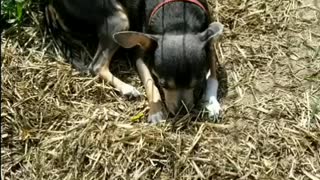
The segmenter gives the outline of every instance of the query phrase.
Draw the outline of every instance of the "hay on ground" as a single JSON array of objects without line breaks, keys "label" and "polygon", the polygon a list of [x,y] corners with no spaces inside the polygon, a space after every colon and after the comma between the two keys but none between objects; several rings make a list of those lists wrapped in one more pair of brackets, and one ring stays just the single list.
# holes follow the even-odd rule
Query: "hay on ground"
[{"label": "hay on ground", "polygon": [[[3,33],[1,39],[2,78],[1,91],[2,95],[1,104],[1,179],[166,179],[300,179],[320,180],[320,3],[316,0],[244,1],[226,0],[211,0],[210,5],[214,18],[225,24],[225,33],[219,45],[221,69],[226,72],[227,94],[222,100],[223,116],[221,124],[214,124],[197,115],[186,115],[175,124],[167,123],[157,126],[147,125],[145,117],[132,122],[131,118],[140,113],[146,114],[148,110],[146,99],[134,100],[125,100],[109,85],[94,77],[83,75],[71,68],[55,51],[50,38],[44,38],[39,23],[42,16],[36,12],[30,12],[35,23],[23,25],[19,32],[14,28]],[[115,69],[128,82],[143,90],[137,74],[124,63],[115,63]]]}]

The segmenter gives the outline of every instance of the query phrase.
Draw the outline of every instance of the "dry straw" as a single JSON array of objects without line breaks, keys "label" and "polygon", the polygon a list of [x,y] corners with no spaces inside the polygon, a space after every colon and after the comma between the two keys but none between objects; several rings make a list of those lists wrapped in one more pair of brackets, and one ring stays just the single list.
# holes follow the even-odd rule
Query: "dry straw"
[{"label": "dry straw", "polygon": [[[320,12],[318,0],[269,0],[265,1],[251,0],[213,0],[209,2],[214,18],[225,24],[225,33],[218,47],[222,74],[223,113],[222,122],[218,124],[209,123],[201,114],[191,113],[181,118],[176,118],[176,123],[167,123],[157,126],[149,126],[144,118],[136,119],[132,123],[131,118],[140,113],[146,114],[148,110],[145,98],[138,100],[125,100],[109,85],[94,77],[83,75],[74,70],[57,54],[50,38],[44,38],[40,25],[42,14],[35,11],[29,14],[33,19],[33,23],[22,26],[20,32],[15,27],[3,33],[1,40],[2,77],[1,90],[2,95],[1,104],[1,179],[155,179],[303,179],[320,180]],[[118,60],[112,66],[119,76],[143,91],[140,80],[132,69],[128,70],[127,62]]]}]

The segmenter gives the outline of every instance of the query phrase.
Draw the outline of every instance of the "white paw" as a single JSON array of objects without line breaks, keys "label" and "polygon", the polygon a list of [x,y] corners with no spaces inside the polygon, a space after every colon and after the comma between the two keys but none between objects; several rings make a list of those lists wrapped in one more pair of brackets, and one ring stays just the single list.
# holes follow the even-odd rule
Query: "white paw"
[{"label": "white paw", "polygon": [[140,92],[134,87],[128,84],[126,85],[120,90],[121,94],[122,95],[129,98],[134,98],[142,96],[143,94]]},{"label": "white paw", "polygon": [[153,114],[149,114],[148,118],[148,122],[152,124],[157,124],[161,122],[163,119],[164,121],[164,113],[161,111]]},{"label": "white paw", "polygon": [[209,119],[211,120],[218,121],[219,114],[221,109],[220,105],[215,96],[211,96],[208,101],[207,101],[205,105],[205,109],[208,114]]}]

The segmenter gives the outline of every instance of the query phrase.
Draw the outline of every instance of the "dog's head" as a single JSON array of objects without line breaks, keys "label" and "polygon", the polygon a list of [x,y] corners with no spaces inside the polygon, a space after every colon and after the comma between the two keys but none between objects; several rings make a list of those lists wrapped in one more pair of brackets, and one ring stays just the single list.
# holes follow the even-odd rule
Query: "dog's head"
[{"label": "dog's head", "polygon": [[114,40],[121,46],[125,48],[131,48],[139,44],[145,50],[151,50],[153,55],[150,70],[156,78],[165,96],[165,103],[168,109],[171,113],[175,114],[180,107],[184,104],[188,109],[194,105],[194,98],[198,98],[195,93],[204,84],[209,67],[211,56],[209,48],[210,42],[222,34],[223,26],[219,23],[215,22],[210,24],[208,28],[205,31],[194,34],[189,33],[187,34],[174,34],[154,35],[137,32],[127,31],[114,34]]}]

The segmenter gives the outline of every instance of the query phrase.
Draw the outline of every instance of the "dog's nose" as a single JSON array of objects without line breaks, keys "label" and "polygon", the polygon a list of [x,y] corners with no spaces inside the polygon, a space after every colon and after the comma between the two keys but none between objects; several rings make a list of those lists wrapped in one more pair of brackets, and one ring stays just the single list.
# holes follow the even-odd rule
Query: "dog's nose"
[{"label": "dog's nose", "polygon": [[169,112],[170,112],[170,113],[175,115],[176,114],[181,110],[183,112],[189,111],[193,106],[193,103],[191,102],[179,101],[179,102],[171,104],[166,104],[167,107]]},{"label": "dog's nose", "polygon": [[193,105],[193,101],[188,100],[186,101],[181,101],[181,103],[180,107],[182,107],[182,109],[188,112],[192,109],[194,104]]}]

